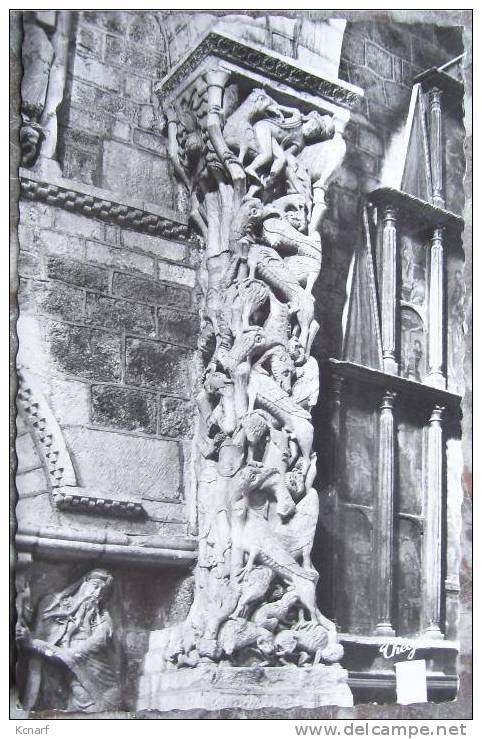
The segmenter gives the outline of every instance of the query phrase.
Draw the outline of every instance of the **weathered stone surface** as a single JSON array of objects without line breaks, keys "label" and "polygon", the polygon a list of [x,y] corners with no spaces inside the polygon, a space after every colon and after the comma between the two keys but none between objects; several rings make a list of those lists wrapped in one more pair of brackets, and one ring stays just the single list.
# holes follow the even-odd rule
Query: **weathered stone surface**
[{"label": "weathered stone surface", "polygon": [[[30,277],[41,277],[42,271],[42,265],[39,257],[35,254],[24,251],[19,253],[17,263],[17,270],[19,277],[29,278]],[[19,290],[19,295],[21,294],[22,290]]]},{"label": "weathered stone surface", "polygon": [[188,368],[189,364],[189,352],[163,342],[145,341],[138,339],[126,339],[126,379],[130,384],[144,386],[179,394],[186,396],[190,394],[190,384]]},{"label": "weathered stone surface", "polygon": [[125,89],[126,95],[136,101],[144,103],[149,103],[151,100],[151,85],[150,81],[134,75],[126,74],[125,77]]},{"label": "weathered stone surface", "polygon": [[73,74],[83,80],[115,92],[119,92],[121,84],[121,80],[117,69],[109,67],[100,61],[90,59],[86,59],[78,56],[73,67]]},{"label": "weathered stone surface", "polygon": [[135,131],[133,138],[134,143],[142,148],[152,152],[162,157],[166,157],[167,153],[167,149],[165,141],[162,136],[151,133],[148,133],[144,131]]},{"label": "weathered stone surface", "polygon": [[152,202],[164,202],[168,208],[175,209],[175,197],[173,185],[169,175],[167,162],[157,154],[119,142],[105,141],[103,145],[101,187],[125,194],[127,196],[135,192],[137,198]]},{"label": "weathered stone surface", "polygon": [[79,319],[83,313],[84,302],[85,298],[82,290],[69,286],[58,285],[52,282],[48,283],[32,282],[28,291],[24,291],[22,305],[25,310],[32,309],[41,314],[54,316],[74,321]]},{"label": "weathered stone surface", "polygon": [[113,282],[113,293],[122,297],[137,299],[151,304],[175,306],[182,308],[190,307],[190,295],[189,291],[176,285],[168,285],[154,281],[141,280],[134,276],[120,273],[114,273]]},{"label": "weathered stone surface", "polygon": [[366,48],[366,58],[367,66],[377,72],[381,76],[385,78],[391,79],[392,75],[392,56],[380,47],[367,41]]},{"label": "weathered stone surface", "polygon": [[152,653],[152,667],[145,666],[140,683],[140,691],[137,710],[162,710],[183,709],[187,706],[212,710],[233,707],[240,709],[256,709],[270,707],[290,707],[301,706],[308,708],[330,705],[353,706],[353,698],[347,684],[347,673],[339,665],[329,666],[318,665],[309,670],[297,669],[293,667],[262,667],[255,670],[249,668],[223,667],[215,665],[200,665],[193,669],[184,669],[161,672],[155,663],[155,649]]},{"label": "weathered stone surface", "polygon": [[157,411],[157,400],[155,395],[117,386],[95,385],[92,388],[92,421],[97,424],[134,431],[141,431],[151,434],[156,433]]},{"label": "weathered stone surface", "polygon": [[70,428],[65,430],[65,436],[77,467],[81,484],[114,498],[130,498],[137,501],[152,494],[161,496],[163,500],[178,500],[180,495],[181,475],[178,452],[178,446],[175,442],[91,429],[84,427],[75,429]]},{"label": "weathered stone surface", "polygon": [[77,46],[79,53],[99,58],[102,56],[102,43],[103,37],[101,33],[92,28],[82,27],[79,31]]},{"label": "weathered stone surface", "polygon": [[364,44],[359,37],[346,33],[344,34],[341,57],[355,64],[364,65],[365,63],[365,53]]},{"label": "weathered stone surface", "polygon": [[83,239],[71,234],[60,233],[49,229],[42,229],[38,235],[35,246],[39,253],[63,256],[68,256],[78,260],[83,259],[85,252]]},{"label": "weathered stone surface", "polygon": [[160,411],[159,434],[179,438],[192,438],[195,427],[195,414],[193,404],[176,398],[165,397],[161,399]]},{"label": "weathered stone surface", "polygon": [[159,338],[174,342],[178,342],[185,345],[196,346],[199,329],[199,317],[198,315],[171,310],[164,308],[157,308],[157,312],[159,331]]},{"label": "weathered stone surface", "polygon": [[191,269],[170,263],[159,261],[158,266],[158,275],[159,279],[177,283],[187,286],[192,287],[195,285],[195,271]]},{"label": "weathered stone surface", "polygon": [[120,339],[104,331],[88,327],[75,326],[49,321],[46,326],[47,334],[52,360],[59,370],[67,374],[100,381],[119,380],[121,375]]},{"label": "weathered stone surface", "polygon": [[186,246],[157,237],[155,237],[129,230],[123,230],[121,233],[121,241],[124,246],[142,251],[161,258],[177,261],[181,261],[185,258]]},{"label": "weathered stone surface", "polygon": [[61,426],[86,425],[90,423],[90,407],[91,403],[90,394],[90,386],[87,382],[82,382],[70,379],[64,380],[56,378],[52,378],[50,385],[50,404],[53,412],[57,420]]},{"label": "weathered stone surface", "polygon": [[142,304],[88,292],[86,298],[86,321],[105,328],[143,334],[150,336],[155,336],[154,309]]},{"label": "weathered stone surface", "polygon": [[51,278],[82,287],[86,287],[103,292],[107,290],[108,280],[108,275],[107,270],[66,257],[52,257],[47,260],[47,275]]},{"label": "weathered stone surface", "polygon": [[99,242],[87,241],[86,248],[86,257],[88,261],[110,266],[119,269],[143,273],[154,277],[154,260],[150,257],[140,254],[134,253],[125,249],[112,247],[106,245]]},{"label": "weathered stone surface", "polygon": [[77,236],[83,236],[94,239],[103,239],[104,233],[104,224],[94,219],[57,208],[55,212],[55,228],[62,230]]},{"label": "weathered stone surface", "polygon": [[41,468],[42,464],[39,456],[36,450],[33,439],[30,433],[28,432],[16,437],[15,451],[17,458],[17,476],[23,473],[36,468]]},{"label": "weathered stone surface", "polygon": [[49,228],[53,222],[54,211],[49,205],[27,201],[19,201],[20,223],[22,223],[29,227]]}]

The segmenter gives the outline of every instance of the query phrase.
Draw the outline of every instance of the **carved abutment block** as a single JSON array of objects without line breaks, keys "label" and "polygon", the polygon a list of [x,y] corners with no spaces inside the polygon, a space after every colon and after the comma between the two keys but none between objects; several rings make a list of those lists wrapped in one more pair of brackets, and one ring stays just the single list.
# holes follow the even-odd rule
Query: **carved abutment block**
[{"label": "carved abutment block", "polygon": [[[326,206],[324,193],[346,153],[343,132],[353,103],[362,91],[344,83],[326,80],[289,59],[266,52],[214,30],[157,87],[173,168],[189,199],[191,224],[206,241],[206,259],[199,278],[204,290],[200,347],[205,369],[198,398],[199,424],[195,441],[200,534],[194,600],[186,621],[152,633],[140,685],[138,709],[163,709],[181,707],[176,691],[187,691],[198,708],[274,706],[271,686],[286,697],[286,705],[351,705],[352,697],[340,661],[343,655],[334,623],[320,612],[316,594],[317,574],[310,557],[319,511],[311,410],[319,398],[319,371],[311,349],[317,331],[312,290],[321,270],[322,246],[320,232]],[[200,693],[197,686],[209,676],[210,688]],[[296,678],[285,685],[284,677],[295,668]],[[308,682],[301,667],[313,664]]]}]

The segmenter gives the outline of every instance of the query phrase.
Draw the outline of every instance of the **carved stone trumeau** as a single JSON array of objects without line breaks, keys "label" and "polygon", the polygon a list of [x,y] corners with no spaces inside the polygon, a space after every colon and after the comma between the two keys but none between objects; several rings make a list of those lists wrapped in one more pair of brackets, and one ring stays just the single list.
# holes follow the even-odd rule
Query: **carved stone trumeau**
[{"label": "carved stone trumeau", "polygon": [[19,614],[16,632],[17,643],[20,653],[19,671],[25,665],[26,678],[24,685],[22,701],[24,708],[33,710],[52,709],[95,713],[114,710],[120,706],[120,674],[115,645],[112,619],[105,605],[113,586],[113,576],[105,569],[94,569],[59,592],[45,595],[39,602],[35,613],[30,600],[30,587],[26,579],[17,602]]},{"label": "carved stone trumeau", "polygon": [[[191,222],[206,241],[206,256],[201,278],[205,293],[201,349],[204,361],[203,384],[198,396],[199,416],[197,475],[200,527],[199,550],[194,601],[185,622],[153,635],[139,692],[139,708],[176,706],[175,687],[187,689],[201,669],[245,669],[257,665],[265,670],[312,663],[319,696],[298,701],[349,704],[352,699],[341,670],[329,698],[323,692],[330,669],[337,670],[343,650],[337,639],[335,625],[319,611],[315,592],[318,576],[310,557],[319,511],[311,409],[317,401],[319,388],[318,365],[310,350],[319,326],[314,317],[313,287],[322,264],[321,224],[326,207],[324,193],[346,152],[342,133],[349,114],[328,96],[314,98],[282,85],[282,91],[270,85],[270,75],[254,77],[230,61],[242,61],[224,51],[221,57],[208,56],[197,68],[182,66],[157,88],[169,142],[169,154],[177,176],[188,192]],[[269,705],[269,697],[262,692],[270,680],[261,678],[257,705]],[[202,705],[221,705],[219,695]],[[153,667],[155,653],[162,660]]]}]

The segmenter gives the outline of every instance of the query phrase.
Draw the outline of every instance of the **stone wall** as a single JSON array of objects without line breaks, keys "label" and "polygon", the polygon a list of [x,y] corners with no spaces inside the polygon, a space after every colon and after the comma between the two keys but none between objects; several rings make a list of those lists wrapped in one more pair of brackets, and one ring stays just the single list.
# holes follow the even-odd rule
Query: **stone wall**
[{"label": "stone wall", "polygon": [[20,363],[41,376],[46,395],[72,452],[80,483],[110,497],[120,495],[141,499],[150,519],[154,522],[152,530],[181,535],[188,533],[181,508],[186,482],[192,426],[192,395],[195,382],[195,367],[192,360],[198,327],[198,301],[195,289],[195,271],[190,265],[198,257],[197,247],[148,235],[39,203],[25,201],[20,204],[19,243]]}]

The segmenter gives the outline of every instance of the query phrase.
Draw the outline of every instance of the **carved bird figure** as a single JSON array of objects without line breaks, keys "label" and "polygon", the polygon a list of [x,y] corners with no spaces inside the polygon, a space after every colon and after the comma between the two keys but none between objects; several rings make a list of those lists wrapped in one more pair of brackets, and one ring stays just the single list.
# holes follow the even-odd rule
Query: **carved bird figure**
[{"label": "carved bird figure", "polygon": [[319,514],[319,500],[317,490],[311,487],[303,499],[296,506],[295,514],[283,524],[280,519],[276,526],[276,531],[282,544],[293,556],[297,560],[302,560],[302,564],[305,569],[309,570],[313,569],[310,555]]}]

